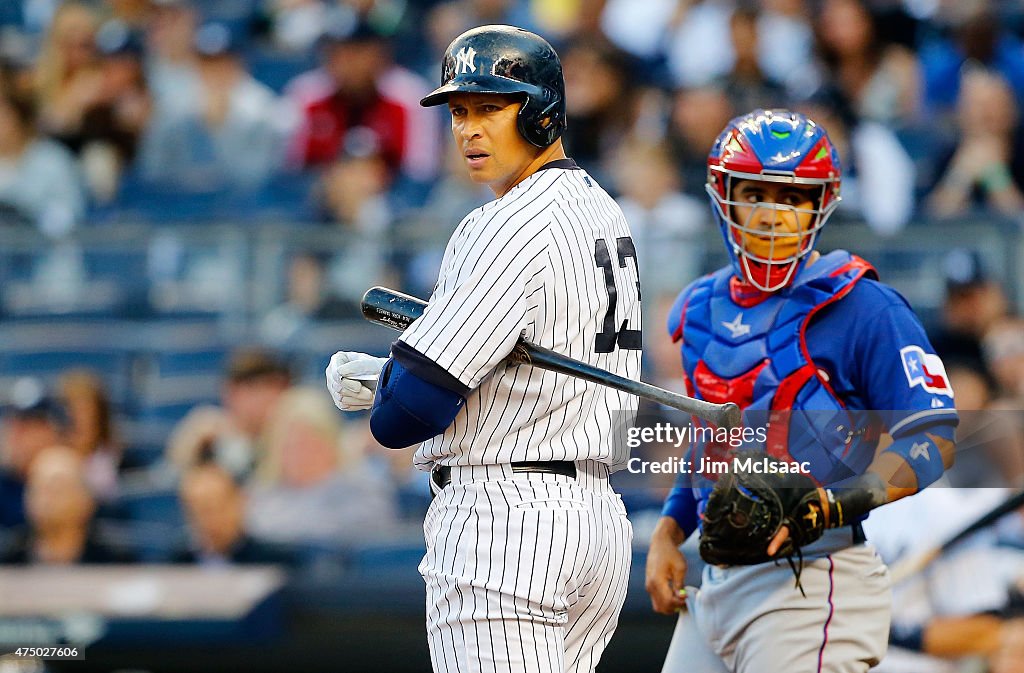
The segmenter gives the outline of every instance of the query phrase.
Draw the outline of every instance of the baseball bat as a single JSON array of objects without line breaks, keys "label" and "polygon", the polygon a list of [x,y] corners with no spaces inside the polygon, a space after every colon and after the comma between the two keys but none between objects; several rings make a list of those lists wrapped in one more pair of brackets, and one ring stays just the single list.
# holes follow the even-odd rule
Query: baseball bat
[{"label": "baseball bat", "polygon": [[969,536],[993,525],[1006,515],[1024,506],[1024,490],[1011,496],[1001,503],[973,521],[943,543],[912,557],[905,559],[894,564],[891,570],[892,583],[896,584],[922,571],[940,556]]},{"label": "baseball bat", "polygon": [[[741,423],[741,411],[735,403],[716,404],[681,395],[649,384],[624,377],[528,342],[521,338],[506,360],[515,364],[526,364],[567,375],[655,401],[670,407],[699,417],[719,427],[730,428],[739,427]],[[362,312],[366,320],[402,331],[422,315],[427,304],[418,298],[384,287],[373,287],[366,292],[361,303]]]}]

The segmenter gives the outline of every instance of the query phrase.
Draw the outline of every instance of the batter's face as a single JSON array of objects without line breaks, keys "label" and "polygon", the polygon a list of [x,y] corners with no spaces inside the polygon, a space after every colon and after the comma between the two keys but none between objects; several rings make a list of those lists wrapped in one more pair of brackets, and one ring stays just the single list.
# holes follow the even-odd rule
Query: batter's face
[{"label": "batter's face", "polygon": [[501,196],[528,175],[532,166],[542,151],[525,140],[518,132],[517,121],[521,103],[517,97],[497,94],[452,93],[448,102],[452,118],[452,129],[455,140],[473,181],[490,186],[497,196]]},{"label": "batter's face", "polygon": [[733,221],[746,230],[737,230],[742,246],[748,253],[762,259],[782,260],[795,257],[801,249],[806,234],[814,225],[816,201],[822,190],[816,186],[804,186],[755,180],[737,180],[732,187],[731,200],[735,202],[731,207]]}]

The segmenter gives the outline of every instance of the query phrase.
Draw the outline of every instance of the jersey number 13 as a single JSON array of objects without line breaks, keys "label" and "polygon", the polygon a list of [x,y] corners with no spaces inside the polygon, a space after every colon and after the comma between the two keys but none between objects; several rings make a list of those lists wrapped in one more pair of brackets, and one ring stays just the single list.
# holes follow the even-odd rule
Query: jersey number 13
[{"label": "jersey number 13", "polygon": [[[618,294],[615,282],[613,264],[608,246],[605,239],[597,239],[595,243],[595,262],[604,272],[604,277],[608,299],[608,306],[604,317],[602,330],[596,334],[595,351],[599,353],[612,353],[616,347],[627,350],[640,350],[642,346],[641,330],[629,330],[627,317],[616,330],[615,315]],[[626,259],[632,257],[636,265],[637,259],[635,247],[630,237],[620,237],[615,240],[619,268],[626,268]],[[637,300],[640,301],[640,284],[637,280]]]}]

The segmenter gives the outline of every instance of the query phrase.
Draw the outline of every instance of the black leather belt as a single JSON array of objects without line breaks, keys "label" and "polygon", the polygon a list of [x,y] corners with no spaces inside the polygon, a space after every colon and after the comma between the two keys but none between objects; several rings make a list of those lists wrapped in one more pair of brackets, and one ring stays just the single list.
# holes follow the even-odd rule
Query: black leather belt
[{"label": "black leather belt", "polygon": [[[529,472],[557,474],[576,479],[577,473],[575,463],[571,461],[523,461],[510,463],[513,472]],[[438,465],[431,472],[431,478],[437,490],[442,489],[451,483],[451,466]]]}]

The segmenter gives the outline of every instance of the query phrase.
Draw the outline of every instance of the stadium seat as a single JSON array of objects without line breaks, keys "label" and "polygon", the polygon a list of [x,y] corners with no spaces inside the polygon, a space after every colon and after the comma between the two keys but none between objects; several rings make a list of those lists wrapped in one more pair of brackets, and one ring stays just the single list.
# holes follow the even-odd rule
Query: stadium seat
[{"label": "stadium seat", "polygon": [[123,531],[141,562],[164,562],[172,560],[176,552],[182,549],[187,542],[185,532],[185,519],[176,491],[162,488],[125,493],[113,504],[118,519],[126,524]]},{"label": "stadium seat", "polygon": [[202,350],[167,351],[146,353],[140,357],[138,384],[136,390],[136,404],[133,410],[137,420],[143,423],[163,423],[172,424],[180,420],[194,407],[203,404],[218,404],[220,389],[227,353],[222,347]]},{"label": "stadium seat", "polygon": [[159,377],[168,377],[195,374],[221,374],[226,364],[228,352],[226,348],[214,348],[216,349],[161,352],[156,354],[154,362]]},{"label": "stadium seat", "polygon": [[250,72],[258,81],[268,86],[276,92],[281,93],[289,82],[299,75],[317,67],[317,61],[313,53],[303,53],[295,54],[261,48],[255,48],[248,51],[245,56]]},{"label": "stadium seat", "polygon": [[122,449],[121,461],[120,465],[122,469],[127,470],[143,469],[150,468],[159,463],[163,456],[165,451],[164,445],[159,443],[155,444],[139,444],[133,443]]},{"label": "stadium seat", "polygon": [[312,192],[319,175],[308,172],[282,172],[273,176],[242,205],[245,211],[251,213],[253,217],[260,221],[306,223],[313,222],[316,218]]},{"label": "stadium seat", "polygon": [[55,384],[60,375],[71,369],[85,368],[99,375],[107,386],[108,393],[115,407],[123,405],[130,396],[132,365],[133,358],[129,352],[113,350],[46,350],[42,348],[37,351],[0,351],[0,388],[7,391],[17,379],[24,377],[36,377],[45,385],[51,387]]}]

